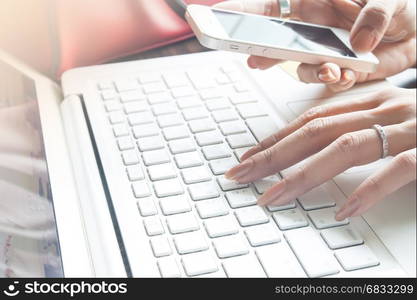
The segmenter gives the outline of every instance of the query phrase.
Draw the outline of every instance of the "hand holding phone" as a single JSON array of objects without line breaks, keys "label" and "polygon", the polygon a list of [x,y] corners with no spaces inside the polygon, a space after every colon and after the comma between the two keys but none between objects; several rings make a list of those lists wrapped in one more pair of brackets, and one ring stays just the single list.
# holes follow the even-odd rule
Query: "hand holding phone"
[{"label": "hand holding phone", "polygon": [[[410,53],[415,52],[415,9],[405,9],[415,5],[415,1],[400,0],[390,1],[383,8],[385,15],[392,19],[385,21],[378,18],[378,10],[375,10],[376,4],[374,0],[363,0],[359,1],[347,0],[291,0],[292,11],[291,18],[319,24],[325,24],[350,30],[350,39],[354,50],[374,50],[374,54],[380,61],[375,73],[353,71],[348,67],[341,67],[336,63],[330,63],[328,59],[324,63],[312,64],[304,63],[299,66],[298,74],[301,80],[307,82],[319,82],[328,84],[333,90],[342,90],[350,88],[357,80],[359,82],[384,78],[399,72],[415,64],[415,57],[410,59]],[[274,15],[280,15],[278,1],[254,0],[233,0],[223,2],[216,6],[230,10],[260,14],[267,13]],[[277,64],[279,60],[262,56],[256,53],[248,59],[249,66],[253,68],[265,69]],[[370,45],[368,40],[363,38],[363,28],[375,28],[375,38],[376,44]],[[267,5],[272,5],[272,9],[266,9]]]}]

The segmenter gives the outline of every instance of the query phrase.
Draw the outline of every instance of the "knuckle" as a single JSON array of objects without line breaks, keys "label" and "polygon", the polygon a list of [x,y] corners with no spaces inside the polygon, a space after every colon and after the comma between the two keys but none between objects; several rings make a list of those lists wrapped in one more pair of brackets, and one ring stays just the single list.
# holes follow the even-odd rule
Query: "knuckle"
[{"label": "knuckle", "polygon": [[365,18],[369,19],[372,23],[381,25],[385,25],[389,22],[390,18],[390,15],[385,6],[382,4],[375,3],[375,4],[364,11],[364,14]]},{"label": "knuckle", "polygon": [[302,114],[300,118],[304,123],[308,123],[308,122],[313,120],[324,116],[325,115],[326,115],[327,110],[325,106],[317,106],[311,108]]},{"label": "knuckle", "polygon": [[265,163],[270,164],[272,162],[273,156],[272,150],[269,148],[262,151],[262,157]]},{"label": "knuckle", "polygon": [[382,187],[380,183],[376,178],[371,177],[366,180],[366,181],[368,189],[368,192],[373,193],[379,194],[382,193]]},{"label": "knuckle", "polygon": [[329,120],[325,118],[319,118],[309,121],[302,129],[302,135],[305,137],[309,138],[313,138],[322,135],[329,127]]},{"label": "knuckle", "polygon": [[342,155],[343,155],[349,159],[351,164],[356,164],[355,157],[359,156],[356,154],[360,147],[363,142],[363,140],[360,135],[355,134],[351,133],[346,133],[337,139],[335,143],[336,151]]},{"label": "knuckle", "polygon": [[415,170],[416,166],[416,155],[415,151],[408,151],[410,152],[405,152],[401,153],[395,157],[396,163],[398,163],[401,169],[403,169],[406,171],[411,171]]}]

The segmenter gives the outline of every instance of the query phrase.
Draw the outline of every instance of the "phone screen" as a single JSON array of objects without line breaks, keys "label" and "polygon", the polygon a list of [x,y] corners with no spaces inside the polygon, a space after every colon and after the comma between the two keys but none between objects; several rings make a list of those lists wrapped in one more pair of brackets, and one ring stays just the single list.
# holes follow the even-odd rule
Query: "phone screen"
[{"label": "phone screen", "polygon": [[245,15],[237,13],[213,10],[213,12],[231,39],[245,41],[249,43],[269,45],[281,48],[293,49],[305,51],[310,51],[321,54],[328,55],[350,57],[357,57],[337,36],[331,29],[318,27],[311,25],[253,15]]}]

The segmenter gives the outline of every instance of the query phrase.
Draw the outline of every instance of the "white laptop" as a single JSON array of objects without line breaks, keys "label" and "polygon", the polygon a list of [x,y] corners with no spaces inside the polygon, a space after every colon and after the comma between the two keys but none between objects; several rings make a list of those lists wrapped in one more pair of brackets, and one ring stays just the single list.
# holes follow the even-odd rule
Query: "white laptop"
[{"label": "white laptop", "polygon": [[282,175],[277,174],[249,185],[238,185],[224,179],[223,173],[237,163],[243,152],[313,105],[329,101],[356,98],[365,92],[383,88],[388,83],[382,82],[359,87],[339,95],[329,95],[322,86],[302,84],[277,67],[269,71],[248,71],[243,56],[220,52],[203,53],[74,69],[64,73],[60,87],[4,53],[0,56],[0,276],[132,277],[356,277],[415,276],[416,260],[415,186],[410,184],[386,199],[364,216],[338,222],[334,220],[335,211],[358,184],[384,161],[351,169],[285,206],[260,208],[256,204],[256,199]]}]

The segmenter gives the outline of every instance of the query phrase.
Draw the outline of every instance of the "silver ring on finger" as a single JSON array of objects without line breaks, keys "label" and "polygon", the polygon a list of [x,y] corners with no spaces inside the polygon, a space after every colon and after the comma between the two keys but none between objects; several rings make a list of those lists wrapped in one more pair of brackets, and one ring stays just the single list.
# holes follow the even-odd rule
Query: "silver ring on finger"
[{"label": "silver ring on finger", "polygon": [[389,150],[389,145],[387,135],[384,129],[381,125],[376,124],[371,127],[377,132],[377,133],[380,139],[381,139],[382,145],[381,158],[384,158],[388,156]]}]

